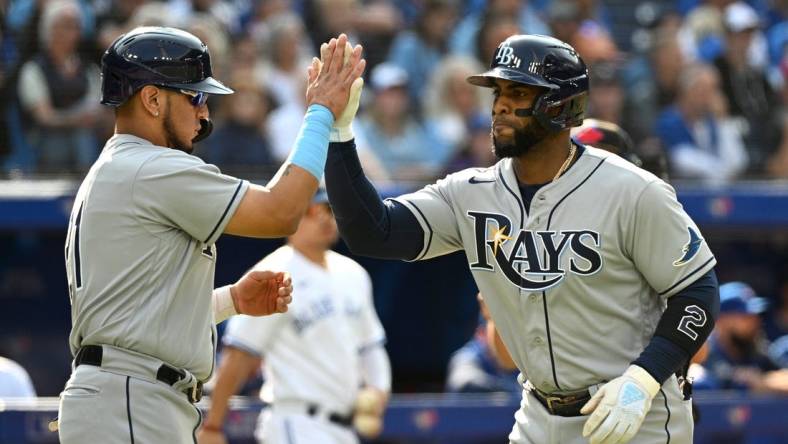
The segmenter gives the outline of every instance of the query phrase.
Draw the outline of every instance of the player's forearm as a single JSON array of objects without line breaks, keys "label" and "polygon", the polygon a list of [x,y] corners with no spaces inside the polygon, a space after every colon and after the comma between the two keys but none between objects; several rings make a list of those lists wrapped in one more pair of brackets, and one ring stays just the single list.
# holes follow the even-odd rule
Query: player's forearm
[{"label": "player's forearm", "polygon": [[210,407],[203,422],[203,427],[210,429],[221,430],[224,420],[229,409],[229,399],[237,392],[249,373],[259,361],[255,358],[239,350],[229,347],[225,349],[223,358],[217,373],[216,382],[210,397],[211,401]]},{"label": "player's forearm", "polygon": [[277,202],[277,211],[294,232],[300,220],[310,203],[324,172],[328,148],[328,140],[331,128],[334,121],[333,115],[329,109],[322,105],[311,105],[307,111],[292,151],[286,162],[267,185],[272,197]]},{"label": "player's forearm", "polygon": [[308,110],[293,149],[289,157],[266,187],[250,186],[225,229],[225,233],[251,237],[283,237],[294,233],[307,209],[322,177],[328,148],[328,138],[333,120],[333,116],[329,110],[321,105],[312,105]]},{"label": "player's forearm", "polygon": [[391,201],[383,202],[375,188],[365,176],[355,149],[354,141],[339,143],[331,143],[326,166],[326,187],[340,233],[348,246],[355,254],[390,259],[413,259],[421,252],[424,236],[423,230],[411,212],[401,204]]},{"label": "player's forearm", "polygon": [[711,270],[680,292],[670,298],[667,309],[663,313],[653,338],[642,353],[633,363],[643,368],[661,384],[685,365],[689,360],[701,347],[713,329],[714,323],[719,311],[718,285],[715,273]]},{"label": "player's forearm", "polygon": [[276,209],[276,215],[271,215],[281,220],[281,224],[285,231],[295,232],[300,221],[309,206],[314,195],[319,185],[319,179],[305,169],[296,164],[288,163],[283,166],[266,186],[270,193]]},{"label": "player's forearm", "polygon": [[225,233],[241,236],[263,238],[276,238],[290,235],[295,232],[301,219],[305,213],[318,186],[317,180],[309,173],[291,163],[282,168],[290,178],[282,180],[279,184],[275,184],[273,189],[251,184],[224,230]]},{"label": "player's forearm", "polygon": [[372,387],[387,395],[391,390],[391,370],[389,358],[382,344],[380,344],[363,351],[361,358],[363,378],[366,386]]},{"label": "player's forearm", "polygon": [[492,353],[497,363],[502,369],[509,370],[515,370],[517,367],[512,358],[507,348],[503,342],[495,326],[494,322],[488,321],[486,329],[487,338]]}]

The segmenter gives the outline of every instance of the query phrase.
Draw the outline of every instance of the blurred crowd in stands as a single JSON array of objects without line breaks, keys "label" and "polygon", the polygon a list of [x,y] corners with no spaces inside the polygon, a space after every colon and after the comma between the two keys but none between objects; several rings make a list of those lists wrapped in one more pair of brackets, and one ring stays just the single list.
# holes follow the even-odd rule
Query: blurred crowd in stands
[{"label": "blurred crowd in stands", "polygon": [[788,286],[783,287],[777,307],[769,311],[770,300],[757,295],[749,285],[743,282],[730,282],[720,286],[720,314],[711,337],[695,357],[688,373],[694,380],[696,389],[713,389],[744,390],[756,393],[771,393],[788,394]]},{"label": "blurred crowd in stands", "polygon": [[9,0],[0,0],[0,174],[7,177],[84,174],[114,127],[112,109],[100,106],[100,54],[118,35],[140,25],[179,26],[197,35],[210,46],[216,76],[238,91],[234,96],[209,100],[217,132],[198,146],[196,154],[228,171],[265,179],[287,156],[303,116],[306,66],[322,42],[343,31],[364,45],[368,61],[367,84],[355,132],[367,171],[378,182],[430,180],[461,168],[493,164],[489,138],[491,92],[468,85],[463,78],[487,66],[498,43],[513,33],[549,34],[571,43],[588,63],[592,77],[590,116],[617,123],[630,132],[643,159],[666,153],[672,179],[722,183],[739,179],[788,178],[788,0],[654,0],[643,2],[620,0]]}]

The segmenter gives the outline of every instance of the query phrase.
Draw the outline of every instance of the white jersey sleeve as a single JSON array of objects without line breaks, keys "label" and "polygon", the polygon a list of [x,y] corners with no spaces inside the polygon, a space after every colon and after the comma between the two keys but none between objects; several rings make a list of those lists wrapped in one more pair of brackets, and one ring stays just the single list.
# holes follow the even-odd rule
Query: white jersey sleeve
[{"label": "white jersey sleeve", "polygon": [[359,334],[361,351],[368,348],[384,343],[386,339],[385,332],[375,309],[372,288],[371,280],[366,270],[360,269],[364,277],[364,290],[362,311],[359,324]]},{"label": "white jersey sleeve", "polygon": [[216,166],[204,163],[198,158],[176,150],[163,150],[161,154],[154,156],[142,165],[137,173],[132,192],[136,211],[142,219],[160,221],[182,230],[201,242],[208,244],[214,243],[222,233],[235,211],[248,187],[247,181],[221,174]]},{"label": "white jersey sleeve", "polygon": [[660,180],[656,180],[648,184],[638,198],[632,222],[634,225],[630,242],[632,247],[631,256],[638,270],[661,297],[669,297],[679,292],[711,269],[717,262],[705,241],[701,236],[700,231],[677,200],[675,191],[671,186]]},{"label": "white jersey sleeve", "polygon": [[419,222],[424,232],[423,250],[416,256],[415,260],[427,259],[451,253],[463,249],[459,228],[451,195],[451,182],[455,176],[451,175],[415,192],[397,197],[395,200],[409,208]]},{"label": "white jersey sleeve", "polygon": [[224,344],[237,348],[255,356],[263,357],[268,350],[278,331],[282,328],[285,318],[285,314],[274,314],[274,315],[258,317],[243,315],[236,315],[229,319],[225,333],[222,340]]}]

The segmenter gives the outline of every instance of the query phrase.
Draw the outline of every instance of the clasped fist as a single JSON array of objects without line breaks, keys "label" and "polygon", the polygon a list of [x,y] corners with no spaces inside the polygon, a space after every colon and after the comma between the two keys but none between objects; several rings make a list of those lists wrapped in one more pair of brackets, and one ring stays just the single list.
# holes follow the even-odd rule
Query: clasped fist
[{"label": "clasped fist", "polygon": [[244,314],[252,316],[262,316],[287,312],[288,306],[292,301],[292,294],[293,288],[291,279],[288,273],[263,270],[250,270],[240,280],[231,286],[231,292],[236,311],[240,314]]}]

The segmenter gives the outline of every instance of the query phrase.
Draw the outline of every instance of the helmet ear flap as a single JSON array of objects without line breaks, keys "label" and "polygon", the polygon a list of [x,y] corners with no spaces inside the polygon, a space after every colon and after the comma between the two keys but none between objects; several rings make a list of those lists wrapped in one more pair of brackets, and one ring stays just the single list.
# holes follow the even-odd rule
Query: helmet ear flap
[{"label": "helmet ear flap", "polygon": [[104,69],[101,74],[101,80],[102,96],[101,103],[104,104],[115,106],[122,104],[125,100],[125,80],[124,76],[120,75],[111,69]]},{"label": "helmet ear flap", "polygon": [[550,113],[552,107],[549,104],[549,98],[550,92],[548,91],[539,96],[534,103],[533,108],[533,115],[536,120],[542,127],[551,132],[555,132],[561,129],[556,126]]},{"label": "helmet ear flap", "polygon": [[108,68],[101,73],[101,82],[102,96],[101,103],[106,105],[119,106],[126,102],[134,93],[134,87],[128,77],[114,69]]},{"label": "helmet ear flap", "polygon": [[533,114],[537,121],[542,127],[551,132],[557,132],[567,127],[561,117],[569,103],[556,103],[552,100],[554,93],[548,90],[537,98],[533,106],[534,112]]},{"label": "helmet ear flap", "polygon": [[550,131],[555,132],[581,125],[585,114],[587,99],[587,93],[585,92],[563,99],[556,99],[554,96],[558,93],[555,91],[548,91],[538,97],[534,105],[534,115],[541,126]]}]

